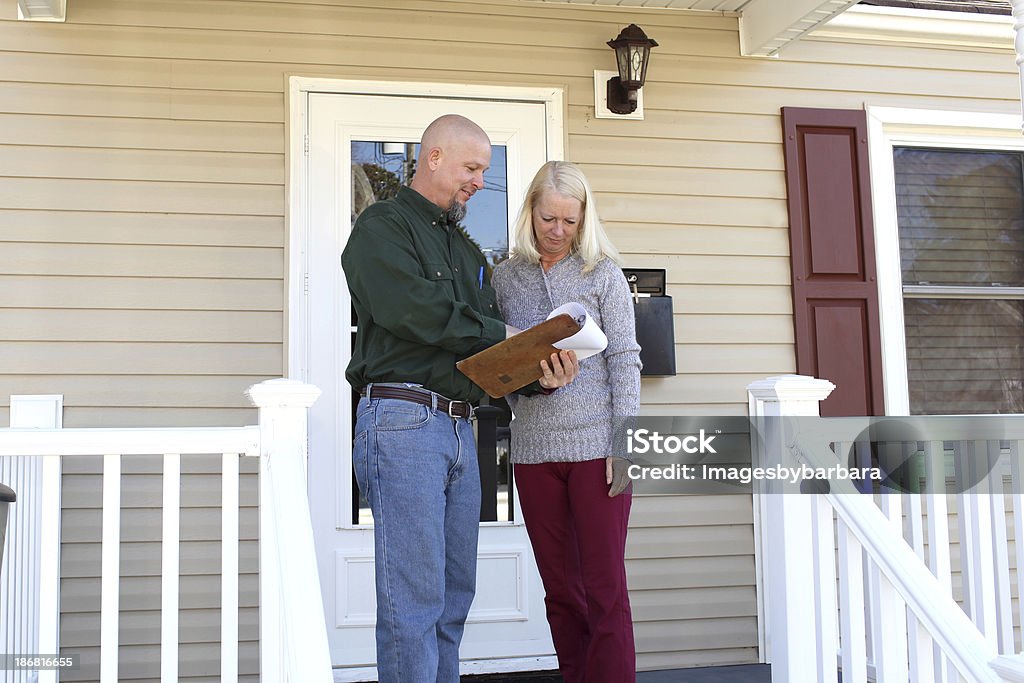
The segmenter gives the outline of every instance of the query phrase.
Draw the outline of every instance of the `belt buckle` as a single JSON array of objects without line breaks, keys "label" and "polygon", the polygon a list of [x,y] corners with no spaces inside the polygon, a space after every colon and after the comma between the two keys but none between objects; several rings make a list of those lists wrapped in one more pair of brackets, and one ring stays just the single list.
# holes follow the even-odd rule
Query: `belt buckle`
[{"label": "belt buckle", "polygon": [[447,412],[448,416],[455,419],[461,416],[453,414],[453,409],[456,404],[462,404],[468,407],[468,414],[465,419],[472,419],[473,415],[473,410],[472,406],[469,402],[463,401],[449,401]]}]

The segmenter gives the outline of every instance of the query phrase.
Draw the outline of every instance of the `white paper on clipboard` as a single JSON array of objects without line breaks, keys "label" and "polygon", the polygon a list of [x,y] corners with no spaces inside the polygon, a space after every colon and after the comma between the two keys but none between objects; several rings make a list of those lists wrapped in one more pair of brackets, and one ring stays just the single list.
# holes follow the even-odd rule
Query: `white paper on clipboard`
[{"label": "white paper on clipboard", "polygon": [[572,350],[576,352],[577,359],[581,360],[602,352],[607,346],[608,341],[606,336],[583,305],[575,302],[570,302],[555,309],[547,317],[548,319],[564,313],[568,314],[576,320],[581,326],[580,331],[573,335],[553,344],[557,349]]}]

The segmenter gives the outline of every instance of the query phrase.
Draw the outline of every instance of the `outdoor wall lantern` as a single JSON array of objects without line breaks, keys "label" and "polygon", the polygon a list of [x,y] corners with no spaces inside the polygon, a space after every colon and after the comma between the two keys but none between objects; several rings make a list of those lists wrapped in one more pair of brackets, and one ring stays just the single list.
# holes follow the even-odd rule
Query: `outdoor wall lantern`
[{"label": "outdoor wall lantern", "polygon": [[659,46],[657,42],[647,37],[643,30],[635,24],[629,24],[614,40],[608,41],[608,45],[615,50],[619,76],[610,79],[607,83],[607,105],[609,110],[617,114],[630,114],[637,109],[637,93],[644,85],[651,48]]}]

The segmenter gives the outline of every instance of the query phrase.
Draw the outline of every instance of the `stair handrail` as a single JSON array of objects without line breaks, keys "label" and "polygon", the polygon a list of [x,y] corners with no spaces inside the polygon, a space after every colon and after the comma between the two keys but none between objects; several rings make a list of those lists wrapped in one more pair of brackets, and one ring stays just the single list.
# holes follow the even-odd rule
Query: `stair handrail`
[{"label": "stair handrail", "polygon": [[[822,494],[854,535],[867,554],[893,586],[955,667],[962,674],[979,683],[986,681],[997,682],[1004,680],[993,666],[997,652],[904,540],[871,498],[857,490],[850,480],[831,480],[828,493]],[[798,463],[814,468],[836,466],[839,462],[835,454],[815,435],[802,434],[793,430],[791,452]]]}]

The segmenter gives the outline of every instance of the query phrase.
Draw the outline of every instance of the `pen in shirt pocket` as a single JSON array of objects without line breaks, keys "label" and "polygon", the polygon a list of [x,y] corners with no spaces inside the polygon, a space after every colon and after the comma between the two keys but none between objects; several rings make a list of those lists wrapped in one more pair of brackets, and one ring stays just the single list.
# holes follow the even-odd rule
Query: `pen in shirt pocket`
[{"label": "pen in shirt pocket", "polygon": [[479,289],[482,289],[484,272],[484,266],[480,266],[478,277],[478,285]]}]

